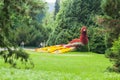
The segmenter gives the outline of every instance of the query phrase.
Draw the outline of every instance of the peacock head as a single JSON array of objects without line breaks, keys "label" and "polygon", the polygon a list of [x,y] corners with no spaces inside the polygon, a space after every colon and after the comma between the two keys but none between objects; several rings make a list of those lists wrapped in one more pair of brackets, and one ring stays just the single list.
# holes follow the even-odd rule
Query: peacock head
[{"label": "peacock head", "polygon": [[87,30],[86,26],[83,26],[81,29],[81,34],[85,34],[86,35],[87,34]]}]

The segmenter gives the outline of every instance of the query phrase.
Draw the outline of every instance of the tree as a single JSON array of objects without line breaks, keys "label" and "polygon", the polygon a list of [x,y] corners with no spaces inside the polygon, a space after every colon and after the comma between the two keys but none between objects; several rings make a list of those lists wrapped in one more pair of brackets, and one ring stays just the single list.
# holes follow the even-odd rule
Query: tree
[{"label": "tree", "polygon": [[60,6],[60,0],[56,0],[55,5],[54,18],[55,19],[58,12],[59,12]]},{"label": "tree", "polygon": [[[44,33],[44,29],[45,29],[42,25],[42,20],[45,15],[44,15],[46,12],[46,3],[40,0],[36,0],[32,1],[33,0],[27,0],[29,1],[25,1],[27,2],[22,4],[26,6],[20,8],[24,8],[24,7],[28,10],[24,10],[26,11],[25,16],[19,17],[21,16],[15,16],[16,18],[12,20],[15,20],[15,24],[13,26],[14,28],[12,32],[14,35],[13,37],[15,38],[14,41],[15,42],[18,44],[19,44],[23,41],[24,41],[26,46],[38,46],[40,42],[41,42],[44,40],[43,36],[41,40],[41,35],[42,37]],[[25,17],[24,19],[22,18]],[[16,35],[16,39],[15,37]],[[14,34],[15,33],[17,34]]]},{"label": "tree", "polygon": [[[5,62],[9,63],[14,66],[16,66],[16,60],[21,60],[24,64],[24,62],[28,62],[29,60],[29,56],[26,52],[19,50],[16,49],[16,44],[15,44],[13,36],[15,36],[15,32],[14,35],[12,32],[14,28],[14,31],[17,27],[18,26],[22,26],[22,24],[27,25],[29,26],[32,20],[32,19],[36,18],[33,16],[38,13],[38,8],[40,9],[44,9],[44,7],[45,3],[40,0],[16,0],[18,1],[12,0],[13,1],[9,0],[1,0],[0,3],[0,16],[1,14],[0,19],[0,47],[7,48],[7,50],[3,51],[0,52],[0,56],[2,56],[4,58]],[[14,47],[14,50],[10,48]]]},{"label": "tree", "polygon": [[[120,45],[119,47],[120,42],[119,44],[120,38],[119,39],[120,31],[119,33],[120,25],[120,0],[102,0],[102,5],[101,3],[102,11],[103,9],[105,15],[101,17],[98,18],[98,20],[102,26],[104,26],[108,28],[106,29],[110,32],[109,33],[110,36],[108,40],[109,40],[110,47],[106,52],[106,56],[111,59],[109,60],[114,62],[114,63],[112,68],[109,69],[117,72],[120,72],[120,55],[119,57],[120,53],[119,55],[120,51]],[[113,42],[113,46],[112,44]]]},{"label": "tree", "polygon": [[102,0],[102,4],[101,5],[102,9],[106,15],[107,15],[115,19],[119,19],[118,18],[120,19],[120,11],[119,13],[120,9],[120,3],[119,5],[120,1],[120,0]]},{"label": "tree", "polygon": [[[106,26],[112,30],[109,31],[111,31],[110,35],[111,35],[113,39],[117,39],[119,36],[120,32],[118,30],[120,29],[119,25],[120,27],[120,12],[119,14],[120,10],[120,3],[119,5],[120,1],[120,0],[112,1],[114,0],[104,0],[106,1],[102,1],[102,5],[101,6],[105,14],[105,15],[109,16],[107,18],[103,18],[104,20],[105,26]],[[110,10],[107,9],[108,7],[109,9]]]},{"label": "tree", "polygon": [[109,36],[110,36],[108,40],[109,44],[109,47],[113,46],[112,45],[112,41],[113,43],[114,39],[118,39],[120,32],[118,30],[120,29],[119,25],[120,27],[120,12],[119,14],[120,8],[120,4],[119,6],[120,0],[114,0],[116,1],[112,0],[102,0],[101,4],[102,2],[101,7],[104,13],[105,14],[101,16],[97,16],[97,22],[98,24],[103,26],[106,27],[106,28],[109,32]]}]

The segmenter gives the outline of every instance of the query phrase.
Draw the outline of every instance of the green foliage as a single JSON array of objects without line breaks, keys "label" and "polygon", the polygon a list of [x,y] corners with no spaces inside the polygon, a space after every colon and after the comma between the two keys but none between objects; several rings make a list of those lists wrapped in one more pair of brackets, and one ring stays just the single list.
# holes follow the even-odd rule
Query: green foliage
[{"label": "green foliage", "polygon": [[[105,15],[101,18],[99,19],[101,19],[101,23],[102,25],[107,27],[107,29],[109,32],[109,36],[108,41],[110,46],[108,47],[112,47],[110,49],[106,50],[106,55],[113,63],[113,67],[110,68],[110,70],[118,72],[120,72],[120,45],[119,47],[120,43],[119,44],[120,40],[120,37],[119,39],[120,31],[119,33],[120,25],[120,0],[102,0],[102,5],[101,3],[102,11],[103,9]],[[104,16],[108,16],[109,17],[104,17]],[[113,41],[113,46],[112,44]]]},{"label": "green foliage", "polygon": [[120,18],[120,0],[102,0],[102,2],[101,6],[106,15],[107,15],[113,18]]},{"label": "green foliage", "polygon": [[[7,48],[7,51],[0,51],[1,55],[4,59],[6,63],[10,63],[12,66],[16,66],[16,65],[15,61],[21,59],[21,61],[26,62],[24,63],[28,62],[29,58],[28,54],[27,53],[16,49],[17,44],[20,44],[18,43],[17,42],[18,39],[18,42],[22,40],[25,41],[26,39],[26,43],[30,43],[29,40],[33,41],[35,39],[34,37],[36,33],[34,35],[32,32],[33,27],[36,26],[38,27],[39,25],[38,26],[39,21],[37,21],[36,17],[39,13],[40,14],[44,13],[45,7],[45,2],[44,2],[41,0],[17,0],[19,1],[11,0],[0,0],[0,48],[3,47],[3,48]],[[15,47],[15,50],[12,50],[12,47]],[[34,29],[34,30],[38,30],[36,29],[38,28]]]},{"label": "green foliage", "polygon": [[88,30],[90,31],[88,31],[89,41],[89,47],[90,49],[89,50],[93,52],[100,53],[104,54],[106,49],[108,48],[108,44],[107,40],[109,36],[109,35],[104,28],[100,28],[96,27],[96,28],[91,26],[91,28],[90,26]]},{"label": "green foliage", "polygon": [[113,46],[109,49],[106,51],[106,57],[110,58],[110,59],[113,63],[114,64],[113,67],[110,68],[110,70],[118,72],[120,72],[120,36],[117,41],[116,39],[113,43]]},{"label": "green foliage", "polygon": [[[25,69],[26,68],[30,68],[34,67],[34,65],[30,59],[29,60],[29,56],[28,53],[22,50],[23,49],[17,50],[11,50],[9,47],[8,50],[5,50],[0,52],[0,56],[3,58],[5,63],[9,63],[12,67],[18,68],[17,65],[19,60],[22,64],[26,65]],[[20,67],[19,66],[19,68],[20,68]]]},{"label": "green foliage", "polygon": [[119,3],[120,5],[120,0],[102,0],[101,5],[101,9],[102,7],[103,13],[106,15],[100,15],[95,18],[97,18],[96,23],[101,26],[105,27],[106,31],[109,36],[107,38],[108,47],[109,49],[112,45],[112,42],[116,39],[118,39],[120,32],[119,33],[120,25],[120,18],[119,20],[120,16],[119,11],[120,11],[120,7]]},{"label": "green foliage", "polygon": [[[105,15],[101,18],[98,20],[102,20],[101,26],[102,25],[109,28],[108,30],[111,31],[109,32],[111,37],[108,39],[112,41],[108,41],[111,42],[115,39],[118,39],[120,32],[118,31],[120,28],[120,0],[102,0],[102,5],[101,3],[102,10],[103,10]],[[104,17],[107,16],[109,17]]]},{"label": "green foliage", "polygon": [[[48,34],[44,31],[48,30],[46,29],[42,26],[42,22],[41,24],[44,15],[43,15],[45,12],[46,8],[46,4],[42,1],[37,1],[39,0],[34,1],[30,0],[32,1],[27,1],[26,7],[28,8],[26,9],[25,7],[25,11],[27,10],[27,13],[23,13],[23,15],[25,15],[24,18],[25,17],[24,19],[22,17],[24,17],[22,16],[18,17],[19,16],[14,16],[17,18],[13,20],[16,20],[14,25],[13,26],[14,28],[12,33],[13,35],[11,36],[13,36],[11,40],[11,42],[14,38],[14,43],[15,41],[18,45],[19,44],[23,41],[24,41],[26,46],[38,46],[40,42],[44,41],[44,39],[46,40],[47,35],[45,38],[44,35]],[[20,19],[22,18],[22,19],[23,19],[22,22],[21,21]],[[24,2],[23,5],[25,5]]]},{"label": "green foliage", "polygon": [[55,19],[58,12],[59,12],[60,6],[60,0],[56,0],[55,5],[54,18]]},{"label": "green foliage", "polygon": [[34,26],[32,25],[30,25],[29,27],[27,26],[28,25],[20,26],[17,28],[12,32],[13,36],[12,40],[11,41],[15,40],[13,41],[17,43],[15,44],[19,44],[18,45],[23,41],[24,41],[26,46],[38,46],[40,42],[44,42],[44,40],[47,40],[49,36],[49,32],[51,31],[51,28],[47,27],[42,26],[44,25],[39,24]]}]

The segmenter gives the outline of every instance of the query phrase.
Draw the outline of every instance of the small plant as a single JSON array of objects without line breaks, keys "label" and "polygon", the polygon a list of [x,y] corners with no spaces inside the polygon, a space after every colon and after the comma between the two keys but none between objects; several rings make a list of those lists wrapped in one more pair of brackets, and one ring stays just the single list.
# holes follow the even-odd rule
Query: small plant
[{"label": "small plant", "polygon": [[110,61],[114,62],[113,63],[113,67],[109,69],[116,72],[120,72],[120,36],[117,41],[116,39],[113,43],[113,46],[109,49],[106,51],[106,57],[110,58]]}]

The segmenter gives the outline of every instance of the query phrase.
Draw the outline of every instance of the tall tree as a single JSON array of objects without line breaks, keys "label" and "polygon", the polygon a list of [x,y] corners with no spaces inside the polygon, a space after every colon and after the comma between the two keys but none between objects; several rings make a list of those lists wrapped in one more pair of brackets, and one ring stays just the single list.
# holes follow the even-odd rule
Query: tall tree
[{"label": "tall tree", "polygon": [[55,20],[56,15],[59,11],[60,7],[60,0],[56,0],[55,5],[54,18]]},{"label": "tall tree", "polygon": [[16,47],[16,45],[13,38],[15,36],[15,32],[13,35],[12,32],[12,31],[14,28],[15,30],[18,25],[20,26],[24,26],[22,24],[28,25],[29,26],[31,22],[35,17],[33,17],[37,12],[38,14],[38,8],[40,9],[44,9],[44,2],[42,2],[42,0],[16,0],[18,1],[12,0],[1,0],[0,3],[0,47],[8,48],[7,49],[7,51],[0,51],[0,55],[4,58],[5,62],[7,62],[13,65],[14,66],[16,65],[15,60],[17,60],[21,59],[21,61],[26,62],[27,62],[29,57],[27,53],[23,51],[19,51],[15,49],[13,50],[12,51],[11,47]]},{"label": "tall tree", "polygon": [[119,14],[120,10],[120,3],[119,5],[120,1],[120,0],[114,0],[116,1],[112,0],[102,0],[101,4],[102,2],[101,7],[104,13],[104,16],[98,16],[97,18],[98,22],[97,20],[98,24],[99,24],[107,28],[110,34],[109,41],[109,43],[112,47],[111,43],[112,43],[114,39],[118,39],[120,32],[118,30],[120,29],[119,25],[120,27],[120,12]]},{"label": "tall tree", "polygon": [[113,18],[114,19],[118,19],[119,18],[120,20],[120,11],[119,13],[120,9],[120,3],[119,5],[120,1],[120,0],[102,0],[102,4],[101,5],[102,9],[106,15],[107,15]]},{"label": "tall tree", "polygon": [[110,46],[111,48],[106,51],[106,56],[110,58],[110,61],[114,61],[112,62],[114,63],[112,68],[110,68],[110,70],[118,72],[120,72],[120,45],[119,47],[120,43],[120,36],[119,38],[120,34],[120,30],[119,32],[120,28],[120,0],[102,0],[102,2],[101,6],[104,12],[105,16],[100,17],[99,20],[102,25],[106,27],[107,27],[108,31],[109,29],[110,36],[108,40],[109,40],[109,44],[111,44]]},{"label": "tall tree", "polygon": [[[38,46],[40,42],[44,40],[44,38],[40,36],[43,36],[44,30],[45,29],[42,25],[42,20],[46,11],[46,3],[40,0],[35,0],[33,1],[29,0],[24,3],[23,4],[22,2],[23,6],[19,6],[24,9],[25,7],[25,11],[22,12],[26,12],[22,14],[25,16],[19,16],[15,15],[16,13],[14,14],[13,19],[13,21],[15,21],[13,25],[11,25],[15,28],[12,29],[12,40],[10,41],[15,42],[18,44],[19,44],[23,41],[24,41],[26,46]],[[17,2],[16,6],[18,4]]]}]

